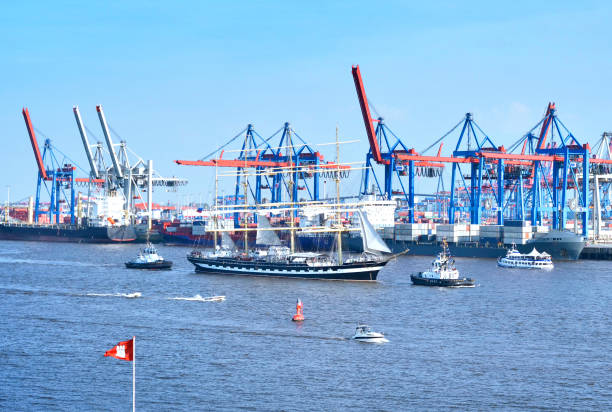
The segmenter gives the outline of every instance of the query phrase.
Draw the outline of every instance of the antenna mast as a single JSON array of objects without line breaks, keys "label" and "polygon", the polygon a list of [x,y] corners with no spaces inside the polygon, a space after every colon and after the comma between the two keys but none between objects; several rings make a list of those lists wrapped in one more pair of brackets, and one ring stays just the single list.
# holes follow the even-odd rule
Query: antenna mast
[{"label": "antenna mast", "polygon": [[295,233],[294,229],[295,221],[294,223],[295,209],[295,195],[294,186],[296,183],[294,180],[294,170],[296,170],[296,165],[292,165],[292,154],[293,150],[292,141],[291,130],[292,129],[288,128],[287,133],[287,137],[288,141],[287,150],[289,158],[290,173],[291,179],[290,177],[289,187],[291,199],[290,224],[291,229],[290,232],[290,239],[291,253],[295,253]]},{"label": "antenna mast", "polygon": [[[244,201],[245,209],[243,213],[244,231],[244,247],[245,253],[248,253],[248,224],[247,220],[248,204],[248,175],[247,168],[248,146],[245,155],[245,167],[243,168],[244,174]],[[249,144],[250,147],[250,143]]]},{"label": "antenna mast", "polygon": [[216,249],[218,240],[218,214],[217,216],[218,208],[218,169],[216,164],[215,167],[215,203],[213,219],[214,219],[214,244],[213,249]]},{"label": "antenna mast", "polygon": [[339,145],[338,126],[336,126],[336,161],[337,169],[335,174],[336,188],[337,217],[338,223],[337,241],[338,253],[338,264],[341,265],[343,261],[342,252],[342,240],[341,236],[342,232],[342,227],[340,205],[340,175],[339,152]]}]

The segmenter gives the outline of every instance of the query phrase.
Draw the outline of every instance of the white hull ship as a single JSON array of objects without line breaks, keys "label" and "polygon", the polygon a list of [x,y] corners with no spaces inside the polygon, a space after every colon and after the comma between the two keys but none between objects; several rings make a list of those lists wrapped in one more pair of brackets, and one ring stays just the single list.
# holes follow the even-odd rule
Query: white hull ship
[{"label": "white hull ship", "polygon": [[552,270],[554,267],[551,257],[548,253],[544,252],[540,253],[534,248],[530,253],[522,254],[516,249],[515,245],[512,245],[505,256],[498,259],[498,266],[506,268],[516,268],[537,269]]}]

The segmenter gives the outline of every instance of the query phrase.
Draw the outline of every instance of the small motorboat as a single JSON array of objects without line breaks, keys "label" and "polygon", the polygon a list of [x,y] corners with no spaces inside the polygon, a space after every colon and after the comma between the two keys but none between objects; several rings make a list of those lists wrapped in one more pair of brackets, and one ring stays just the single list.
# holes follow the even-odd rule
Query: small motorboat
[{"label": "small motorboat", "polygon": [[421,272],[411,275],[411,280],[414,285],[446,287],[475,287],[475,280],[471,278],[460,277],[459,272],[455,266],[455,262],[452,258],[449,252],[447,243],[444,241],[442,245],[443,249],[432,263],[429,271]]},{"label": "small motorboat", "polygon": [[172,262],[164,259],[163,257],[158,254],[157,250],[151,243],[147,243],[146,247],[140,251],[136,258],[125,263],[126,267],[132,269],[170,269],[172,265]]},{"label": "small motorboat", "polygon": [[207,297],[202,298],[202,301],[207,302],[220,302],[225,301],[226,297],[227,296],[221,295],[217,296],[213,296]]},{"label": "small motorboat", "polygon": [[368,325],[360,324],[356,328],[355,335],[351,338],[360,342],[377,343],[385,343],[389,341],[384,337],[384,334],[372,331]]},{"label": "small motorboat", "polygon": [[534,248],[530,253],[522,254],[516,249],[516,245],[512,244],[511,248],[507,252],[506,256],[498,258],[498,266],[508,268],[546,269],[550,270],[554,268],[551,256],[545,252],[540,253]]}]

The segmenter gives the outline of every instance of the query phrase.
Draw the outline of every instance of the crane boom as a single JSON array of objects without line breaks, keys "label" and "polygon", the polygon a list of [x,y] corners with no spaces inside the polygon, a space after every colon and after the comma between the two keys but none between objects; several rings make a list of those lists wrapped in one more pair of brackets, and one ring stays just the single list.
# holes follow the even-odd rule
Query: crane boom
[{"label": "crane boom", "polygon": [[544,122],[543,122],[539,138],[538,140],[537,149],[545,149],[545,143],[548,131],[552,122],[552,120],[550,116],[551,112],[555,109],[555,104],[551,102],[548,105],[546,113]]},{"label": "crane boom", "polygon": [[30,117],[29,112],[27,108],[23,108],[22,112],[26,125],[34,153],[41,177],[45,180],[49,180],[37,142],[33,126]]},{"label": "crane boom", "polygon": [[123,179],[123,174],[120,166],[118,160],[116,153],[114,149],[113,144],[104,114],[103,110],[101,105],[97,105],[96,108],[100,121],[101,125],[110,154],[113,165],[115,175],[120,179]]},{"label": "crane boom", "polygon": [[382,158],[379,145],[377,141],[372,119],[370,112],[364,87],[362,79],[358,65],[352,67],[352,73],[362,113],[369,142],[374,160],[378,163],[382,163]]},{"label": "crane boom", "polygon": [[75,118],[82,140],[85,150],[90,166],[92,174],[95,179],[99,179],[99,172],[95,163],[89,144],[85,129],[83,124],[78,106],[74,106],[73,110]]}]

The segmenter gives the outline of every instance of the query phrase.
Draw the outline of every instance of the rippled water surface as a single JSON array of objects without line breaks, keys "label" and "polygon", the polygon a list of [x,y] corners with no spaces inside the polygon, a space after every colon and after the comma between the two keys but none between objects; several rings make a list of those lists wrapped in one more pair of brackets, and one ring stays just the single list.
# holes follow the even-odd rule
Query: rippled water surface
[{"label": "rippled water surface", "polygon": [[[386,266],[376,283],[318,281],[195,274],[185,258],[188,248],[160,246],[160,253],[175,262],[173,271],[145,272],[125,269],[122,264],[136,253],[138,245],[95,245],[0,242],[0,410],[129,410],[131,404],[132,364],[103,356],[116,343],[136,335],[137,407],[144,410],[357,410],[518,409],[612,410],[612,309],[612,262],[557,262],[553,272],[500,269],[489,259],[456,259],[461,273],[478,279],[478,287],[471,289],[446,289],[411,286],[409,272],[429,266],[430,258],[402,257]],[[390,342],[378,346],[349,340],[358,321],[385,333]],[[304,301],[306,321],[301,325],[290,322],[298,296]],[[197,296],[226,295],[224,302],[202,302]]]}]

